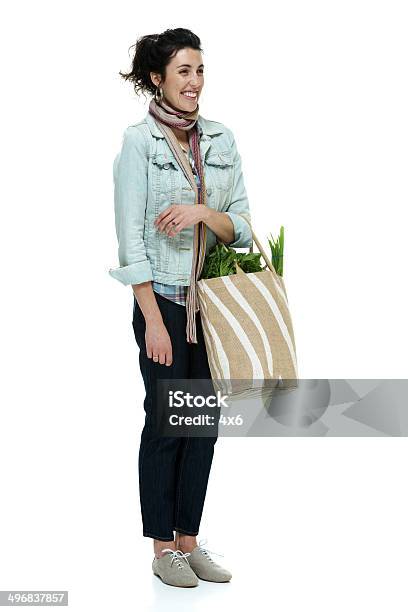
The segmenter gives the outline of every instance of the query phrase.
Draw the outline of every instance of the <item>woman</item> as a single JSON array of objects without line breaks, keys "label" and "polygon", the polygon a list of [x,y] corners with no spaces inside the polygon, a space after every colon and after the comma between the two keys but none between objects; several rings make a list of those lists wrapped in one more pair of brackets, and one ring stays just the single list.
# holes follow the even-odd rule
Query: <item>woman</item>
[{"label": "woman", "polygon": [[146,393],[144,407],[146,413],[139,454],[139,487],[144,536],[154,539],[153,572],[165,582],[177,586],[198,585],[198,578],[222,583],[231,579],[231,573],[213,561],[208,551],[196,539],[199,528],[217,435],[204,437],[162,437],[155,430],[157,381],[163,379],[211,379],[197,302],[196,281],[200,278],[204,257],[217,241],[236,247],[249,247],[253,241],[248,223],[237,213],[245,213],[250,222],[249,206],[241,170],[241,162],[232,132],[221,123],[204,119],[199,113],[198,103],[204,84],[204,70],[199,38],[189,30],[178,28],[158,35],[144,36],[137,41],[131,71],[120,75],[133,83],[136,93],[145,92],[153,95],[146,118],[125,130],[121,152],[114,161],[115,215],[120,267],[109,270],[110,274],[125,285],[131,284],[134,293],[133,326]]}]

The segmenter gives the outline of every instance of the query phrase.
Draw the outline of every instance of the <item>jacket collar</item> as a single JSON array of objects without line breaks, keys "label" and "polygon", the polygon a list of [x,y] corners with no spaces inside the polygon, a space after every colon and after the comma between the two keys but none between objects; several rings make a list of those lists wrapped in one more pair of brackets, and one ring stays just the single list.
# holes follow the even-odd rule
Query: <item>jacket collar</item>
[{"label": "jacket collar", "polygon": [[[217,124],[221,127],[214,125],[215,122],[210,121],[206,119],[199,114],[198,117],[197,122],[199,129],[201,140],[209,140],[212,136],[220,134],[224,132],[224,130],[221,124]],[[146,115],[145,119],[148,125],[153,136],[160,138],[164,138],[164,136],[157,126],[154,117],[148,112]]]}]

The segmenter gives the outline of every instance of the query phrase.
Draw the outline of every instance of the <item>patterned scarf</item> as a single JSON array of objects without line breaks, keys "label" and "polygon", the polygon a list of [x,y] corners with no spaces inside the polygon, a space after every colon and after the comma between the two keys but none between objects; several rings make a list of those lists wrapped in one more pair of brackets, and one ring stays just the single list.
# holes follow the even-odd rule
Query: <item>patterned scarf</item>
[{"label": "patterned scarf", "polygon": [[[158,127],[161,131],[195,192],[196,198],[195,205],[207,205],[207,197],[204,178],[204,173],[199,144],[199,134],[197,122],[199,111],[198,103],[195,110],[190,112],[177,111],[169,106],[162,99],[158,104],[153,98],[149,105],[149,112],[154,118]],[[201,221],[194,226],[193,257],[189,288],[187,292],[186,305],[187,316],[186,335],[188,343],[197,343],[196,332],[196,313],[199,309],[196,284],[200,277],[205,259],[206,233],[206,225]],[[171,127],[189,131],[189,143],[197,172],[199,176],[201,188],[198,189],[190,164],[185,155]]]}]

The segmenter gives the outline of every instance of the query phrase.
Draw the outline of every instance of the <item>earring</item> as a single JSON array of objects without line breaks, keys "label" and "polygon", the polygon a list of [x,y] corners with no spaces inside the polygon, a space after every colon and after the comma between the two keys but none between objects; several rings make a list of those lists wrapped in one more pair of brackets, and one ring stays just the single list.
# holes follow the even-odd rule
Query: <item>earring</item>
[{"label": "earring", "polygon": [[[155,91],[154,98],[154,99],[156,103],[160,103],[162,101],[163,97],[163,90],[161,87],[157,87]],[[159,92],[160,97],[158,99],[157,97],[157,93]]]}]

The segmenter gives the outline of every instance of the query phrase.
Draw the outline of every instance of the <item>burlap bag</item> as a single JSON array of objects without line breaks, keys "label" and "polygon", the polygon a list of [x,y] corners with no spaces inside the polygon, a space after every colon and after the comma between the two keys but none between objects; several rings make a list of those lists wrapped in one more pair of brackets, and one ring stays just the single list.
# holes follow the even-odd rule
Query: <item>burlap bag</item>
[{"label": "burlap bag", "polygon": [[[214,278],[198,280],[197,287],[201,318],[209,364],[215,390],[231,395],[271,388],[292,388],[298,385],[297,363],[295,341],[285,285],[282,277],[277,274],[250,224],[252,236],[268,268],[256,273],[245,273],[237,266],[237,274]],[[241,215],[248,223],[248,219]]]}]

